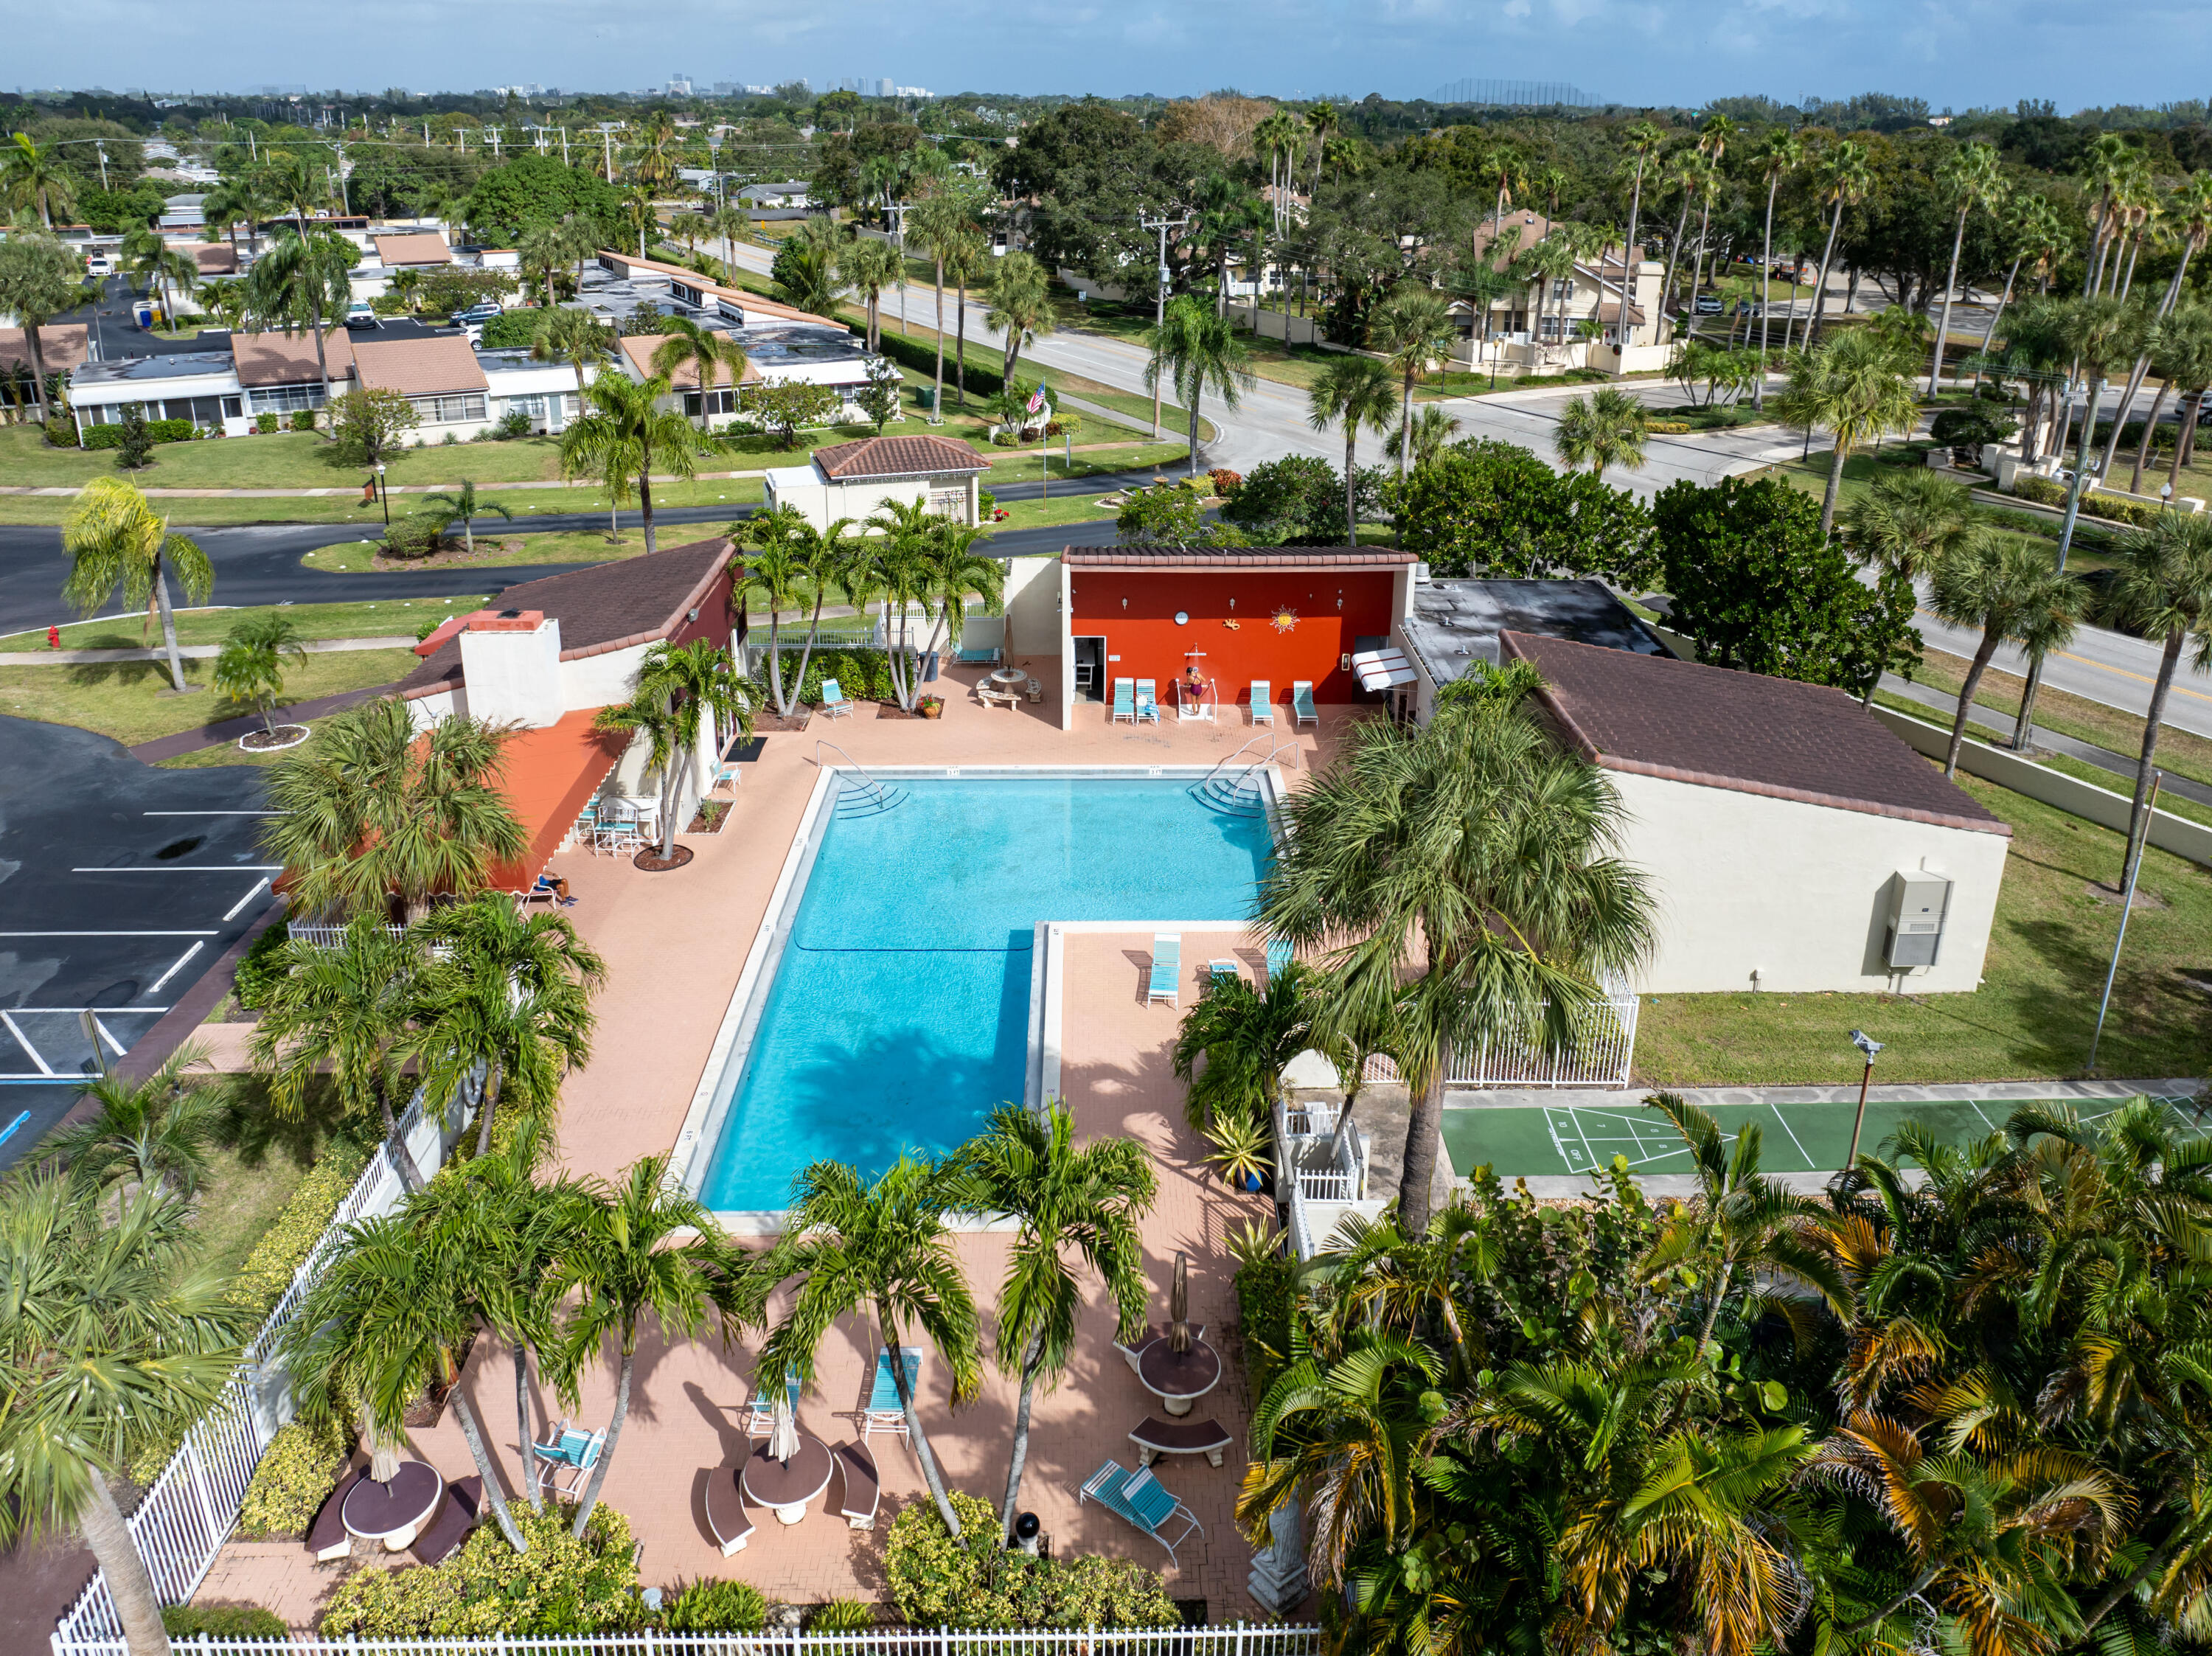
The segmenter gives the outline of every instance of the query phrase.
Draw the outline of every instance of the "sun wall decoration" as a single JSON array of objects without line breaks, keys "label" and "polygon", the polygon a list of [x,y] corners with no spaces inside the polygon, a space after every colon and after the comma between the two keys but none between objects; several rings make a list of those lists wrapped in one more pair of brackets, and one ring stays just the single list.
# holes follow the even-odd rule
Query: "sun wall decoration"
[{"label": "sun wall decoration", "polygon": [[1286,607],[1280,607],[1274,611],[1272,620],[1272,625],[1278,633],[1287,634],[1295,630],[1298,622],[1298,616],[1295,610]]}]

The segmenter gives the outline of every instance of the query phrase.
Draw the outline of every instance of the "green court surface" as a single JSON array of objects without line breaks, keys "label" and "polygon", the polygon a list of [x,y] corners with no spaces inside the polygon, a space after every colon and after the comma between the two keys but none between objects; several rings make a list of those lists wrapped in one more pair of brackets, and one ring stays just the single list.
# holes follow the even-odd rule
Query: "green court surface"
[{"label": "green court surface", "polygon": [[[1503,1179],[1577,1176],[1610,1166],[1617,1156],[1639,1177],[1691,1173],[1690,1152],[1663,1114],[1626,1094],[1618,1106],[1542,1105],[1444,1110],[1442,1132],[1455,1174],[1464,1177],[1486,1162]],[[1856,1101],[1717,1106],[1710,1110],[1731,1145],[1747,1125],[1756,1124],[1762,1134],[1760,1168],[1769,1174],[1832,1172],[1844,1166],[1849,1149]],[[1861,1152],[1875,1154],[1903,1121],[1917,1120],[1948,1142],[1967,1142],[2002,1130],[2006,1119],[2027,1100],[1869,1102],[1861,1137]],[[2112,1107],[2105,1101],[2072,1101],[2085,1120],[2096,1120]]]}]

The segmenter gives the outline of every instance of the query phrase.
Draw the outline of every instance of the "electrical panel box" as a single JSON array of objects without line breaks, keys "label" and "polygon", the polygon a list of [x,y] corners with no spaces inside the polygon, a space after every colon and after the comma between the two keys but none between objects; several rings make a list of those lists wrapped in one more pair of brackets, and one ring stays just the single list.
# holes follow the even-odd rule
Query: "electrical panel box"
[{"label": "electrical panel box", "polygon": [[1953,881],[1947,876],[1922,870],[1901,870],[1893,879],[1887,939],[1887,963],[1893,971],[1932,967],[1937,962]]}]

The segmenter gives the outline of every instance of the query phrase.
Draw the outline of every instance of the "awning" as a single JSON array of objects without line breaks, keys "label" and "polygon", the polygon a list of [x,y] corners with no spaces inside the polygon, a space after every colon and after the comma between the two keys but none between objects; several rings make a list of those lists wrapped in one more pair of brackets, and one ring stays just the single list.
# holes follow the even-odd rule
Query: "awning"
[{"label": "awning", "polygon": [[520,864],[499,867],[493,872],[492,884],[501,889],[524,889],[532,885],[630,742],[629,732],[604,732],[592,729],[598,709],[568,712],[552,726],[520,731],[506,746],[501,780],[504,792],[529,839],[529,847]]},{"label": "awning", "polygon": [[1356,652],[1352,658],[1352,668],[1363,690],[1375,692],[1416,682],[1417,674],[1404,653],[1395,647]]}]

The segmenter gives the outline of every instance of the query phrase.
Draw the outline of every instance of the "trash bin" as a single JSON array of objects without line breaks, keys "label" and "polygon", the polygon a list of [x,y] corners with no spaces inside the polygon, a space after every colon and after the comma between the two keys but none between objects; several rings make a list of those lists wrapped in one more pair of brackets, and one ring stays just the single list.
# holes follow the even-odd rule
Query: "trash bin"
[{"label": "trash bin", "polygon": [[935,682],[939,678],[939,653],[934,650],[927,654],[923,679],[925,682]]},{"label": "trash bin", "polygon": [[1037,1556],[1040,1549],[1041,1522],[1034,1512],[1024,1512],[1018,1515],[1014,1531],[1014,1542],[1018,1550],[1032,1556]]}]

